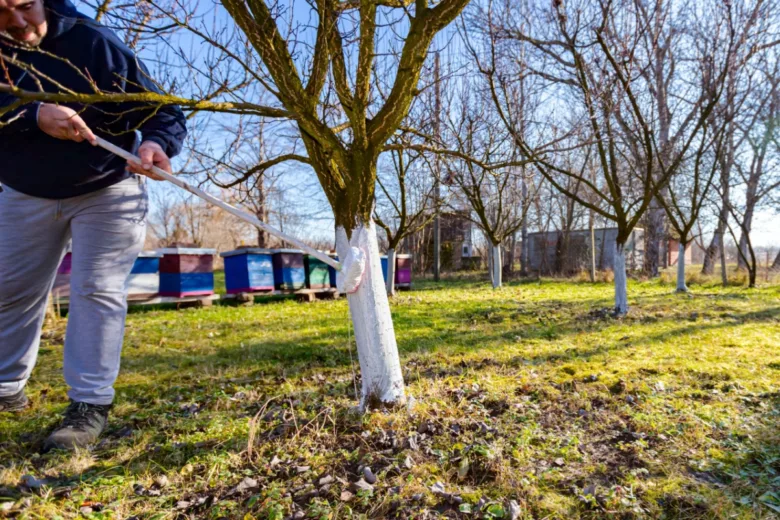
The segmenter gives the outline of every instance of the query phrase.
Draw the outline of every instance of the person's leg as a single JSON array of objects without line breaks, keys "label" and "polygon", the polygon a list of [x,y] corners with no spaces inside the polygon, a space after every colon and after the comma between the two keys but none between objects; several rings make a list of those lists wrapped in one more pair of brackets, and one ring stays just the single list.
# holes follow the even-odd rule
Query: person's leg
[{"label": "person's leg", "polygon": [[146,231],[147,196],[145,184],[135,176],[118,184],[73,201],[71,222],[72,246],[71,292],[68,323],[65,342],[64,373],[71,400],[94,405],[110,405],[114,397],[113,385],[119,370],[127,307],[127,279],[135,260],[143,245]]},{"label": "person's leg", "polygon": [[18,395],[23,389],[35,364],[48,295],[51,288],[68,239],[68,224],[58,213],[59,201],[28,196],[3,186],[0,196],[0,398]]}]

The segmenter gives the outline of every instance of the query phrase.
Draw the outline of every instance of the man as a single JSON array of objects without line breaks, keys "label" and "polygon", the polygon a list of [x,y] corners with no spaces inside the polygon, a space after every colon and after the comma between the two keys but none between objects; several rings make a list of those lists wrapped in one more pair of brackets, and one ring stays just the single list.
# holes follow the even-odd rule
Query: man
[{"label": "man", "polygon": [[[114,397],[113,383],[118,375],[127,304],[126,279],[144,242],[147,199],[143,178],[152,164],[170,172],[169,158],[179,152],[186,133],[184,116],[178,107],[153,107],[141,104],[119,103],[85,106],[22,102],[0,91],[0,331],[0,411],[20,411],[29,404],[24,389],[34,365],[49,291],[68,242],[72,240],[72,262],[70,308],[64,350],[64,375],[70,400],[63,422],[46,440],[45,449],[82,447],[94,442],[106,427],[108,413]],[[158,91],[145,68],[111,31],[76,10],[69,0],[0,0],[0,87],[11,85],[26,91],[94,93],[96,89],[112,92]],[[91,144],[96,134],[141,157],[142,165],[130,164]]]}]

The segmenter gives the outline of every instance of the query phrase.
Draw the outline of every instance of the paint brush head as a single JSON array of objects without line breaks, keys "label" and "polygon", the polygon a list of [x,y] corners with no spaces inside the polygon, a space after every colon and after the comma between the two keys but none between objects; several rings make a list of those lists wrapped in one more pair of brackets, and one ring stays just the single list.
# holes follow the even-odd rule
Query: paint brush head
[{"label": "paint brush head", "polygon": [[339,292],[349,294],[354,293],[358,289],[363,278],[366,266],[366,255],[362,250],[356,247],[350,247],[349,253],[345,258],[341,260],[341,268],[336,275],[337,288]]}]

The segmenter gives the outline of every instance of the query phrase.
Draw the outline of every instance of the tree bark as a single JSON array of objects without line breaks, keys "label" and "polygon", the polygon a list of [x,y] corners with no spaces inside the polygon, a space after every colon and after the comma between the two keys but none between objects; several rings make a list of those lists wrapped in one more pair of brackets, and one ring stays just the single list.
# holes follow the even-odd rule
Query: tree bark
[{"label": "tree bark", "polygon": [[521,187],[522,191],[523,211],[521,229],[521,236],[520,275],[523,276],[528,276],[528,228],[527,224],[528,204],[528,190],[525,178],[523,178]]},{"label": "tree bark", "polygon": [[676,291],[679,293],[683,293],[688,292],[685,277],[685,255],[686,245],[680,240],[678,257],[677,276],[677,284]]},{"label": "tree bark", "polygon": [[596,248],[595,239],[595,231],[593,223],[593,216],[591,211],[590,228],[590,267],[589,271],[590,281],[595,283],[596,275],[596,257],[595,246]]},{"label": "tree bark", "polygon": [[506,270],[508,278],[512,276],[514,272],[515,254],[517,239],[516,232],[511,234],[512,235],[509,241],[509,251],[507,257],[507,268]]},{"label": "tree bark", "polygon": [[395,248],[390,248],[387,252],[387,271],[386,288],[388,296],[395,296],[395,279],[396,271],[395,267],[396,261],[396,253]]},{"label": "tree bark", "polygon": [[748,183],[746,198],[746,204],[744,216],[744,222],[739,243],[739,247],[742,252],[738,257],[738,269],[748,269],[748,264],[744,261],[748,254],[747,235],[752,231],[752,223],[756,202],[756,193],[758,186],[759,176],[751,173]]},{"label": "tree bark", "polygon": [[708,275],[712,275],[719,256],[721,246],[723,237],[723,225],[719,222],[710,244],[705,253],[702,269],[702,274]]},{"label": "tree bark", "polygon": [[648,227],[645,237],[646,241],[645,245],[644,270],[647,275],[653,278],[659,276],[659,262],[661,258],[661,243],[664,234],[664,211],[658,202],[657,198],[653,198],[648,211]]},{"label": "tree bark", "polygon": [[341,226],[337,227],[336,236],[337,252],[341,258],[346,258],[350,253],[350,246],[360,248],[366,256],[367,262],[363,278],[356,292],[347,295],[355,336],[362,377],[362,387],[360,405],[363,410],[404,404],[406,400],[403,377],[401,367],[385,284],[383,278],[375,224],[370,220],[364,225],[358,224],[352,231],[351,239],[347,238],[346,230]]},{"label": "tree bark", "polygon": [[721,236],[721,246],[719,250],[720,254],[721,276],[723,288],[728,285],[728,280],[726,258],[725,243],[724,238],[726,237]]},{"label": "tree bark", "polygon": [[[265,186],[265,181],[263,177],[257,181],[257,209],[256,214],[257,218],[263,222],[267,223],[268,219],[267,196]],[[257,239],[258,247],[263,248],[269,247],[269,238],[267,232],[258,228],[257,233]]]},{"label": "tree bark", "polygon": [[625,244],[621,243],[616,243],[616,247],[613,266],[615,293],[615,315],[620,316],[625,315],[629,310],[627,298],[627,280],[625,250]]}]

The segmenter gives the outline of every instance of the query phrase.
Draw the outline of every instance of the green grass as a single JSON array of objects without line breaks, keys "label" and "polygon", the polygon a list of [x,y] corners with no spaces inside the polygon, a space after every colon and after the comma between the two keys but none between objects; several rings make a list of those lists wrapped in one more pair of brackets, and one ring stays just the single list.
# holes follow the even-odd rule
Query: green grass
[{"label": "green grass", "polygon": [[[299,512],[309,518],[501,518],[509,518],[510,500],[518,504],[520,518],[772,518],[780,509],[780,286],[750,290],[697,285],[694,296],[672,294],[673,285],[651,282],[629,283],[630,315],[617,321],[600,312],[612,302],[612,285],[547,280],[512,284],[493,292],[482,279],[427,283],[395,297],[392,308],[408,389],[418,402],[412,410],[354,415],[357,364],[345,301],[303,304],[287,301],[264,305],[181,310],[137,310],[130,313],[115,406],[106,439],[91,452],[39,454],[43,439],[67,403],[61,374],[63,321],[48,324],[37,367],[28,389],[35,405],[20,415],[0,414],[0,498],[0,514],[29,518],[284,518]],[[379,478],[374,490],[343,494],[367,464]],[[21,485],[24,474],[49,481],[46,487],[32,491]],[[434,492],[437,481],[446,492]]]}]

